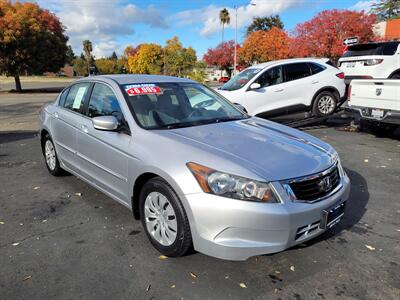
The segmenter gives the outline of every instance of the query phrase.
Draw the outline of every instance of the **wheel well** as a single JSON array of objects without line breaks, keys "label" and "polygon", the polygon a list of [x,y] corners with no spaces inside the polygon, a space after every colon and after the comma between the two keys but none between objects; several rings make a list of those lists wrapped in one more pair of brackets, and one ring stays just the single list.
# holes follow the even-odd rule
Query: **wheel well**
[{"label": "wheel well", "polygon": [[46,129],[42,129],[40,133],[40,137],[42,149],[43,154],[44,152],[44,147],[43,149],[44,142],[44,137],[45,139],[46,135],[49,135],[48,131]]},{"label": "wheel well", "polygon": [[389,79],[398,74],[400,74],[400,69],[398,70],[397,70],[390,74]]},{"label": "wheel well", "polygon": [[134,183],[132,201],[132,208],[133,214],[135,219],[138,220],[140,219],[139,200],[141,190],[145,183],[151,179],[158,176],[157,174],[151,173],[147,172],[149,173],[144,173],[139,176]]},{"label": "wheel well", "polygon": [[337,89],[333,87],[326,87],[322,89],[317,91],[313,97],[310,108],[312,109],[313,106],[316,99],[319,94],[326,91],[329,92],[333,93],[336,97],[339,104],[340,99],[340,95]]}]

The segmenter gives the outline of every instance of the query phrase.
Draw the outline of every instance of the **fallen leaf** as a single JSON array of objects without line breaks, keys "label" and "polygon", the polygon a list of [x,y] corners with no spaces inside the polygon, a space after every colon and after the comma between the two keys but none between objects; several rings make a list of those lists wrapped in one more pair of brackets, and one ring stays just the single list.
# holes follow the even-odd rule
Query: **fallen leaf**
[{"label": "fallen leaf", "polygon": [[295,271],[295,267],[293,265],[292,267],[291,265],[290,270],[294,272]]},{"label": "fallen leaf", "polygon": [[32,276],[30,275],[26,277],[22,280],[25,281],[32,278]]},{"label": "fallen leaf", "polygon": [[0,225],[3,225],[6,224],[2,221],[0,221]]},{"label": "fallen leaf", "polygon": [[238,285],[242,288],[247,288],[246,284],[245,283],[241,283]]},{"label": "fallen leaf", "polygon": [[366,159],[363,161],[367,163],[367,162],[370,160]]},{"label": "fallen leaf", "polygon": [[190,271],[190,276],[194,278],[197,278],[197,275],[195,273],[191,272]]},{"label": "fallen leaf", "polygon": [[173,284],[169,287],[174,288],[177,286],[174,284]]},{"label": "fallen leaf", "polygon": [[400,232],[400,229],[395,230],[399,232]]},{"label": "fallen leaf", "polygon": [[150,289],[151,287],[151,284],[149,284],[146,289],[147,293]]},{"label": "fallen leaf", "polygon": [[12,246],[17,246],[21,243],[17,242],[15,243],[13,243]]},{"label": "fallen leaf", "polygon": [[35,186],[33,189],[36,190],[41,188],[39,186]]},{"label": "fallen leaf", "polygon": [[372,251],[376,249],[375,248],[369,245],[365,245],[366,248]]},{"label": "fallen leaf", "polygon": [[47,221],[47,219],[42,220],[42,223],[46,223]]},{"label": "fallen leaf", "polygon": [[82,195],[82,193],[78,192],[76,193],[75,194],[75,195],[81,197]]},{"label": "fallen leaf", "polygon": [[160,261],[161,260],[168,259],[168,257],[164,255],[160,255],[162,256],[159,256]]},{"label": "fallen leaf", "polygon": [[275,271],[276,274],[280,274],[282,272],[278,271]]}]

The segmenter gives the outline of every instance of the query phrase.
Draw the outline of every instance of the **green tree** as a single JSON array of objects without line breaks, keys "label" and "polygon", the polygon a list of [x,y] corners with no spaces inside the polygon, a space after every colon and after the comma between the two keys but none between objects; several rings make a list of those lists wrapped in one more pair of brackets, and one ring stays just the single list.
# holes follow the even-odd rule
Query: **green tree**
[{"label": "green tree", "polygon": [[247,31],[247,35],[248,35],[253,32],[259,31],[260,30],[265,31],[269,31],[271,28],[275,27],[279,29],[283,29],[284,25],[279,16],[280,15],[272,15],[268,17],[254,17],[252,23],[248,26]]},{"label": "green tree", "polygon": [[188,75],[189,78],[196,81],[203,83],[205,83],[205,82],[207,75],[206,71],[207,65],[203,61],[199,61],[198,63],[197,61],[193,69]]},{"label": "green tree", "polygon": [[4,73],[7,76],[13,76],[15,80],[16,90],[21,92],[20,74],[41,74],[45,72],[57,72],[67,62],[67,44],[68,38],[64,33],[64,28],[59,20],[54,14],[47,10],[41,8],[35,3],[23,2],[25,3],[0,0],[0,73]]},{"label": "green tree", "polygon": [[82,54],[81,56],[76,58],[73,60],[73,64],[74,72],[79,76],[87,76],[88,74],[88,65],[86,60]]},{"label": "green tree", "polygon": [[138,50],[135,55],[129,56],[128,61],[128,69],[130,73],[147,74],[161,74],[163,66],[163,50],[161,46],[157,44],[142,44],[138,46]]},{"label": "green tree", "polygon": [[166,45],[164,49],[165,59],[165,73],[169,75],[175,76],[179,76],[186,75],[194,66],[197,60],[196,54],[194,49],[190,47],[188,48],[184,48],[176,35],[175,37],[166,41]]},{"label": "green tree", "polygon": [[375,3],[372,7],[372,12],[376,14],[379,20],[384,21],[389,19],[400,18],[400,0],[380,0],[379,2]]},{"label": "green tree", "polygon": [[76,57],[71,46],[69,44],[67,50],[66,54],[67,58],[67,63],[72,65],[73,63],[73,61]]},{"label": "green tree", "polygon": [[109,57],[111,58],[105,58],[97,59],[95,60],[95,64],[100,74],[117,74],[122,72],[122,69],[123,65],[121,60],[116,59]]},{"label": "green tree", "polygon": [[113,51],[112,56],[111,54],[110,59],[115,60],[119,59],[118,58],[118,57],[115,51]]},{"label": "green tree", "polygon": [[224,28],[225,24],[229,25],[230,21],[230,18],[229,11],[225,8],[219,12],[219,16],[220,22],[222,25],[222,44],[224,41]]}]

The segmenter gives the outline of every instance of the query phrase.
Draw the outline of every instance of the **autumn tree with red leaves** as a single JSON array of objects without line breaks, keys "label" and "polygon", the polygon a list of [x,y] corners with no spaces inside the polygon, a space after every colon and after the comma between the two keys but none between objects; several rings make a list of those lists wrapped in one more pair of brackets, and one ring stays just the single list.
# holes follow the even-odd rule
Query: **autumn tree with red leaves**
[{"label": "autumn tree with red leaves", "polygon": [[287,58],[289,57],[289,50],[290,38],[285,31],[281,29],[273,26],[270,30],[266,31],[260,30],[250,33],[244,42],[243,47],[240,49],[239,54],[240,62],[245,65],[251,65],[256,63]]},{"label": "autumn tree with red leaves", "polygon": [[360,42],[366,42],[374,40],[376,38],[373,32],[373,26],[376,22],[376,15],[367,14],[363,11],[360,12],[348,10],[335,10],[326,10],[319,13],[311,20],[298,25],[295,30],[295,36],[291,44],[291,54],[296,57],[327,57],[336,60],[342,55],[344,50],[343,41],[345,38],[357,36]]},{"label": "autumn tree with red leaves", "polygon": [[[206,54],[204,54],[203,59],[208,65],[215,66],[219,67],[221,70],[225,70],[230,78],[231,75],[234,61],[234,52],[235,42],[231,40],[232,41],[225,42],[220,44],[215,48],[209,48]],[[236,44],[237,50],[241,47],[238,45]]]},{"label": "autumn tree with red leaves", "polygon": [[64,65],[67,60],[67,53],[68,49],[66,44],[68,39],[64,32],[64,28],[58,18],[48,10],[40,8],[36,3],[22,2],[13,3],[8,1],[0,0],[0,73],[15,77],[16,90],[21,92],[20,74],[41,74],[44,72],[56,72]]}]

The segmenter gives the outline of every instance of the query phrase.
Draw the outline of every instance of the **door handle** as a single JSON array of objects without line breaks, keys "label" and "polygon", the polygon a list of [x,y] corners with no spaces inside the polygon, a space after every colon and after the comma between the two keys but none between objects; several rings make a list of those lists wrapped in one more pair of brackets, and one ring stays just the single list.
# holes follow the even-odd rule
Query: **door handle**
[{"label": "door handle", "polygon": [[58,112],[55,112],[54,115],[55,118],[58,118],[59,116]]},{"label": "door handle", "polygon": [[316,80],[317,81],[312,81],[312,84],[315,84],[320,82]]},{"label": "door handle", "polygon": [[285,89],[278,89],[276,90],[274,91],[276,92],[281,92]]},{"label": "door handle", "polygon": [[81,128],[83,132],[88,133],[88,129],[86,125],[81,125]]}]

